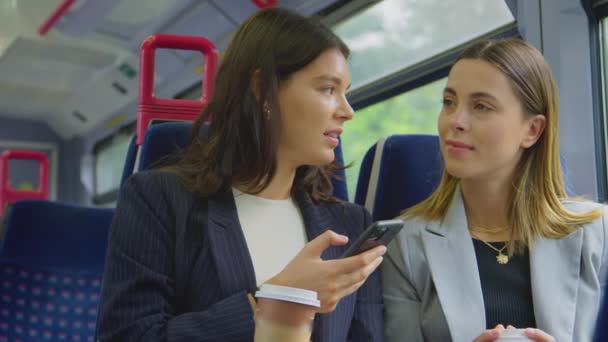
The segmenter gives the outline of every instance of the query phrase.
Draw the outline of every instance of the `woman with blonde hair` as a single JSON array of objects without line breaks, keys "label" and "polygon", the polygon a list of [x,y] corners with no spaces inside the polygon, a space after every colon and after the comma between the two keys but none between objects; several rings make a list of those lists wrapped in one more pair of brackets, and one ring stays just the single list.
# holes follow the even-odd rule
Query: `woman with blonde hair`
[{"label": "woman with blonde hair", "polygon": [[607,229],[605,208],[597,203],[567,199],[558,150],[558,95],[550,68],[539,51],[526,42],[516,39],[482,41],[466,49],[451,69],[443,95],[443,107],[438,120],[440,148],[444,163],[443,177],[436,191],[430,197],[403,213],[406,225],[396,240],[391,244],[382,268],[386,341],[495,341],[506,327],[521,328],[524,335],[535,341],[589,341],[592,337],[601,299],[605,291],[608,253],[606,241]]}]

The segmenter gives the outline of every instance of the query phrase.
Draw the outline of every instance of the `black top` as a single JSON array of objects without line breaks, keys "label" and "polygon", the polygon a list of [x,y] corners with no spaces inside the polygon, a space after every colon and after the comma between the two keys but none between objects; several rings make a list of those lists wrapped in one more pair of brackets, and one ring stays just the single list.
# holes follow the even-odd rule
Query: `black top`
[{"label": "black top", "polygon": [[[520,328],[536,327],[532,297],[530,271],[529,254],[527,248],[524,254],[511,256],[507,264],[499,264],[496,259],[498,252],[492,249],[481,241],[473,239],[483,294],[487,330],[493,328],[498,324],[509,325]],[[500,250],[504,246],[505,242],[492,242],[491,245]]]}]

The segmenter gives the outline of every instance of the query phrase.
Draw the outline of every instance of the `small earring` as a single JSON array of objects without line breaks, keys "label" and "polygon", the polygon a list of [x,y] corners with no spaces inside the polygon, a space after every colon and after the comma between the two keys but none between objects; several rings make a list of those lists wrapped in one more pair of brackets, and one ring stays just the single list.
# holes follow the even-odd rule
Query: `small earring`
[{"label": "small earring", "polygon": [[271,114],[270,109],[266,109],[264,113],[265,113],[265,116],[267,120],[271,120],[270,119]]}]

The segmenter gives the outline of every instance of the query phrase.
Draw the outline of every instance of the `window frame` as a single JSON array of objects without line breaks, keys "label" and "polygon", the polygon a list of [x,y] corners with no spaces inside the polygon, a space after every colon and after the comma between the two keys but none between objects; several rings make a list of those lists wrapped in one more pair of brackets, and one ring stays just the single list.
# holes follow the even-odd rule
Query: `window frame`
[{"label": "window frame", "polygon": [[[501,26],[495,29],[474,37],[471,39],[412,65],[406,67],[373,81],[364,84],[357,88],[352,90],[347,96],[352,108],[356,111],[369,107],[392,98],[420,88],[447,77],[451,67],[456,60],[467,47],[476,42],[487,39],[495,39],[513,37],[521,37],[519,33],[516,18],[512,22]],[[350,199],[354,200],[355,194],[351,194]],[[340,21],[334,23],[334,25],[339,25]],[[349,17],[342,20],[350,19]],[[358,183],[358,175],[356,178]]]},{"label": "window frame", "polygon": [[597,194],[599,203],[608,201],[608,158],[607,154],[608,137],[606,133],[608,130],[607,124],[608,120],[608,81],[606,78],[608,70],[608,65],[604,65],[604,57],[608,50],[608,46],[603,46],[602,41],[604,38],[603,25],[608,25],[608,1],[588,0],[581,0],[582,5],[587,15],[589,21],[590,41],[590,61],[592,84],[593,112],[596,167]]},{"label": "window frame", "polygon": [[[119,136],[124,135],[134,135],[136,131],[136,121],[134,121],[122,127],[108,136],[96,142],[92,150],[93,162],[93,166],[92,170],[93,174],[93,193],[92,200],[93,204],[102,206],[115,201],[118,199],[120,188],[120,183],[117,187],[102,193],[98,193],[97,188],[97,165],[99,153],[105,148],[111,146],[113,141]],[[120,166],[124,167],[124,163]],[[122,168],[121,173],[122,175]]]},{"label": "window frame", "polygon": [[[516,16],[513,22],[501,26],[441,52],[412,65],[405,67],[378,79],[367,83],[350,91],[347,98],[352,108],[356,111],[424,86],[447,76],[452,65],[461,53],[470,45],[476,42],[487,39],[496,39],[514,37],[521,37],[518,28]],[[335,6],[331,6],[318,14],[322,22],[331,29],[345,20],[348,20],[381,1],[378,0],[352,0],[350,1],[341,1]],[[177,98],[190,98],[200,93],[201,84],[197,82],[191,86],[186,88],[175,97]]]},{"label": "window frame", "polygon": [[447,76],[452,65],[461,53],[470,45],[476,42],[486,39],[495,39],[513,37],[520,37],[517,26],[517,21],[504,25],[447,50],[381,78],[363,85],[351,91],[348,96],[349,101],[354,110],[358,110],[431,83]]}]

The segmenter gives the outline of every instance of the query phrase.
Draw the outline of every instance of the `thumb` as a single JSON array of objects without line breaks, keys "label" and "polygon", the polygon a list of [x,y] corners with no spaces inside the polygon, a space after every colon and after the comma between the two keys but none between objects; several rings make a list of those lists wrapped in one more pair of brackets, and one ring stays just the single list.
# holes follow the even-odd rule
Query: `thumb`
[{"label": "thumb", "polygon": [[348,237],[334,232],[329,229],[322,234],[318,236],[307,244],[304,249],[306,251],[305,253],[311,256],[320,257],[323,252],[330,246],[338,246],[346,244],[348,241]]},{"label": "thumb", "polygon": [[494,341],[500,337],[501,333],[501,331],[505,329],[501,325],[494,328],[495,329],[486,330],[479,336],[472,342],[489,342]]}]

